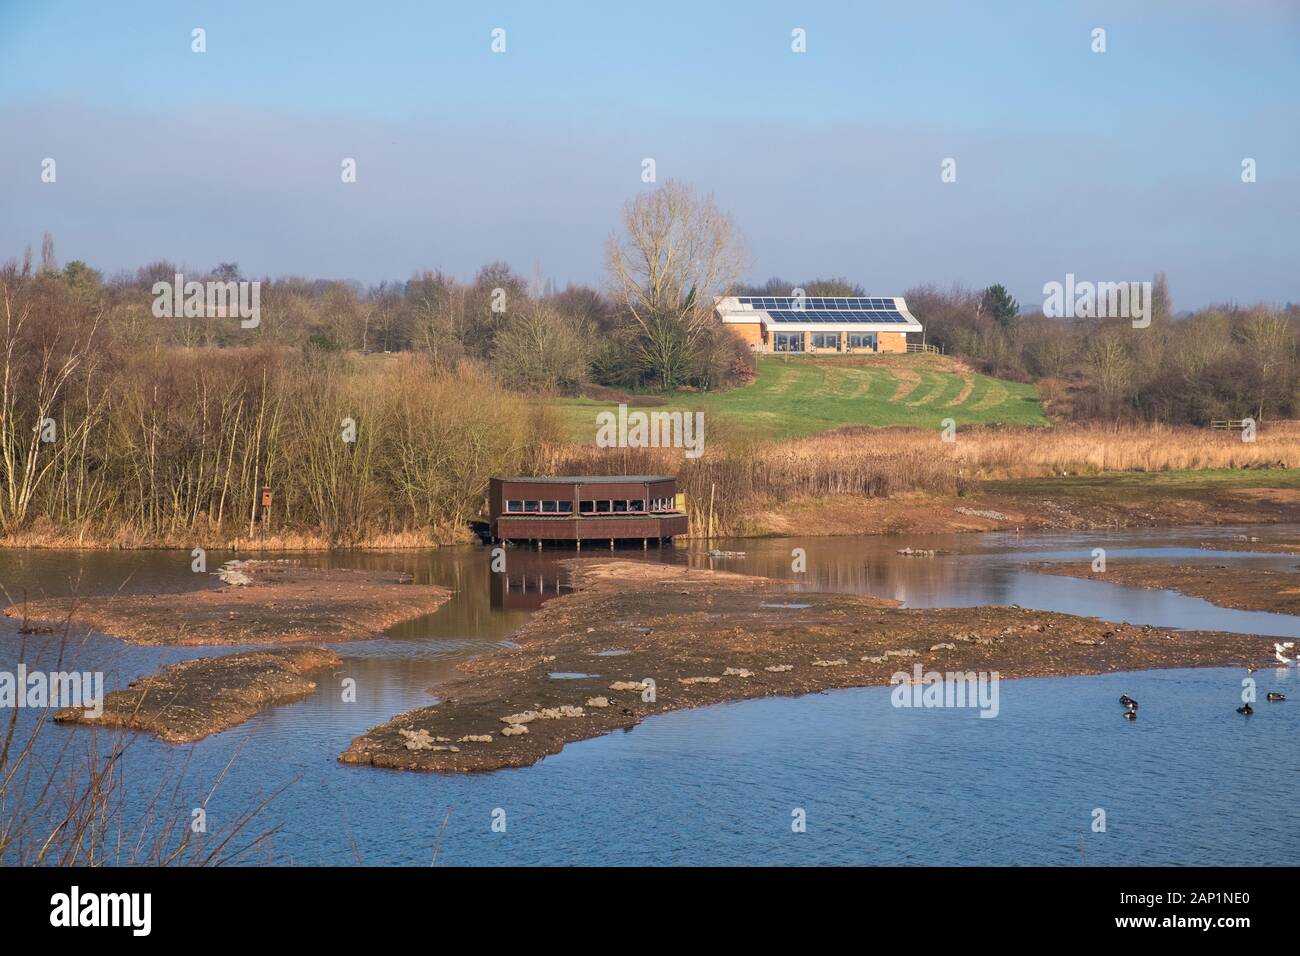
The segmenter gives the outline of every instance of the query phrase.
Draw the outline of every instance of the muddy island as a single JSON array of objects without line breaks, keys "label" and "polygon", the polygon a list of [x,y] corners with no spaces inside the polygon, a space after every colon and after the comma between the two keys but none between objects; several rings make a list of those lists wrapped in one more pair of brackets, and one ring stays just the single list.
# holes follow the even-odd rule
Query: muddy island
[{"label": "muddy island", "polygon": [[56,722],[123,728],[151,732],[170,743],[189,743],[241,724],[263,706],[287,703],[309,695],[318,685],[306,675],[340,665],[340,658],[332,651],[316,647],[293,647],[241,653],[215,658],[203,658],[172,665],[157,673],[132,682],[126,690],[110,692],[104,699],[102,716],[90,717],[83,708],[66,708],[53,715]]},{"label": "muddy island", "polygon": [[1214,632],[1177,632],[1011,607],[902,609],[893,601],[861,596],[802,591],[789,581],[614,559],[573,560],[575,592],[548,602],[512,637],[516,645],[467,661],[457,678],[430,690],[441,698],[437,704],[406,712],[356,738],[339,759],[346,763],[429,771],[482,771],[530,765],[576,741],[631,727],[653,714],[735,700],[885,684],[898,672],[911,673],[918,663],[927,671],[996,671],[1004,678],[1076,675],[1154,668],[1261,664],[1271,658],[1271,639]]},{"label": "muddy island", "polygon": [[1219,607],[1242,610],[1263,611],[1295,615],[1300,613],[1300,564],[1293,569],[1264,569],[1239,566],[1200,564],[1181,565],[1155,561],[1119,561],[1111,560],[1104,572],[1092,572],[1090,563],[1047,563],[1034,565],[1033,569],[1044,573],[1105,581],[1126,586],[1175,591],[1205,600]]},{"label": "muddy island", "polygon": [[410,576],[396,571],[306,567],[289,561],[257,560],[231,563],[221,570],[221,587],[173,593],[109,595],[100,597],[44,599],[7,607],[4,615],[48,628],[67,626],[94,629],[134,645],[226,645],[348,641],[376,638],[385,628],[437,610],[451,597],[449,589],[429,584],[413,584]]}]

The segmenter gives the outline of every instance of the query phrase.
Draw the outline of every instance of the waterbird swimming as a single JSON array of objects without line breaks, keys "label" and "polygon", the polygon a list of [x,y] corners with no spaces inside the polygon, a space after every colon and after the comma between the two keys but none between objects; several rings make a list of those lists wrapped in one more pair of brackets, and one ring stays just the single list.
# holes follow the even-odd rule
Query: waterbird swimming
[{"label": "waterbird swimming", "polygon": [[1126,694],[1122,694],[1119,699],[1119,702],[1126,707],[1135,710],[1138,708],[1138,702]]},{"label": "waterbird swimming", "polygon": [[1242,706],[1236,709],[1237,713],[1248,716],[1254,713],[1253,709],[1249,703],[1244,703]]},{"label": "waterbird swimming", "polygon": [[1127,709],[1124,713],[1124,718],[1128,720],[1135,720],[1137,715],[1136,709]]},{"label": "waterbird swimming", "polygon": [[1286,700],[1285,695],[1277,692],[1270,692],[1266,695],[1266,699],[1271,702],[1281,702]]}]

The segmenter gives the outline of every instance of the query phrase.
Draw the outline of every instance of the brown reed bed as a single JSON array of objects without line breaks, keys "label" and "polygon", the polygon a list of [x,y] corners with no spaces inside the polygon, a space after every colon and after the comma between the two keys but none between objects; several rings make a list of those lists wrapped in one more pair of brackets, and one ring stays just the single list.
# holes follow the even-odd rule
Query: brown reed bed
[{"label": "brown reed bed", "polygon": [[769,444],[712,439],[701,459],[686,460],[679,449],[608,449],[571,445],[553,448],[542,461],[543,473],[657,473],[677,475],[687,496],[692,535],[744,534],[766,530],[757,515],[820,499],[914,497],[911,508],[926,508],[925,496],[964,497],[979,491],[985,483],[1048,478],[1215,470],[1289,469],[1300,466],[1300,423],[1286,422],[1262,426],[1253,442],[1242,442],[1239,433],[1180,426],[1137,424],[1080,424],[1041,428],[973,427],[957,431],[954,442],[944,442],[937,431],[908,428],[848,428],[811,437]]}]

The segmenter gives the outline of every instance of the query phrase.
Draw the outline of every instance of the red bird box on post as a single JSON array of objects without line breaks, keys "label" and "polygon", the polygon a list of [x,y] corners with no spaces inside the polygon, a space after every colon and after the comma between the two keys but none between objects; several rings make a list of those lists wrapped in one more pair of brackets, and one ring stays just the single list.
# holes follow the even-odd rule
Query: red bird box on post
[{"label": "red bird box on post", "polygon": [[265,509],[270,507],[272,503],[272,489],[269,487],[263,487],[261,490],[261,507]]}]

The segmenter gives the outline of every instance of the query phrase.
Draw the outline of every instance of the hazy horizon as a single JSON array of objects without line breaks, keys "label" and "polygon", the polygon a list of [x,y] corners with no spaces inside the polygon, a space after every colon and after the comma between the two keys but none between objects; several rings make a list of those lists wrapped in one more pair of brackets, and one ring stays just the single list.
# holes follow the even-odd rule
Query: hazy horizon
[{"label": "hazy horizon", "polygon": [[[604,286],[604,245],[625,202],[643,190],[642,160],[654,158],[658,181],[683,180],[731,213],[749,254],[744,281],[844,276],[881,296],[918,286],[1005,284],[1024,306],[1041,302],[1041,285],[1073,273],[1081,279],[1124,281],[1166,272],[1179,311],[1218,302],[1300,301],[1293,233],[1299,210],[1300,7],[1279,3],[1153,3],[1134,11],[1121,4],[1004,5],[991,12],[947,2],[880,7],[760,4],[744,17],[674,2],[653,11],[497,6],[490,11],[430,10],[409,2],[354,8],[146,3],[120,10],[73,2],[0,10],[0,222],[0,261],[53,234],[60,263],[80,258],[109,275],[163,258],[198,271],[236,260],[246,275],[346,279],[368,284],[437,269],[465,279],[489,261],[506,260],[520,275]],[[807,53],[790,52],[793,28],[807,30]],[[340,182],[344,157],[357,160],[357,182]],[[205,28],[207,53],[191,52],[193,27]],[[940,182],[940,163],[957,160],[957,182]],[[1089,49],[1094,27],[1106,28],[1106,53]],[[489,49],[495,27],[507,30],[506,53]],[[41,182],[43,159],[57,161],[57,181]],[[1242,159],[1257,163],[1257,182],[1242,183]]]}]

